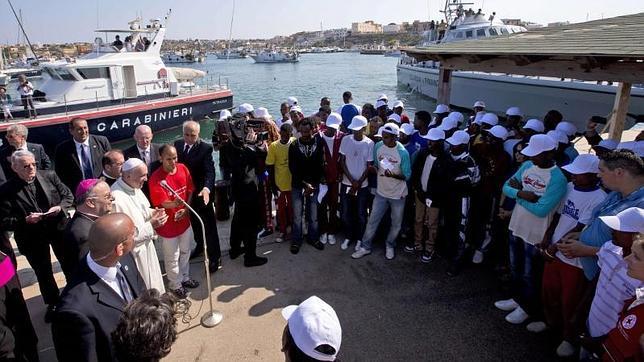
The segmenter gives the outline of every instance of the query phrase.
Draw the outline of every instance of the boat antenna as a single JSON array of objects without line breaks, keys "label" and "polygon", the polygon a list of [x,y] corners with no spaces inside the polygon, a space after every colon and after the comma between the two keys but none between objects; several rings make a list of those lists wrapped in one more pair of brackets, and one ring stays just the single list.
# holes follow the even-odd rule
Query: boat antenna
[{"label": "boat antenna", "polygon": [[165,22],[165,26],[167,27],[172,11],[172,9],[170,8],[164,17]]},{"label": "boat antenna", "polygon": [[22,23],[15,11],[15,10],[10,0],[7,0],[8,3],[15,17],[28,44],[37,61],[39,61],[38,55],[36,53],[25,31]]},{"label": "boat antenna", "polygon": [[229,39],[227,47],[227,52],[226,59],[229,60],[230,52],[230,47],[232,40],[232,33],[234,20],[235,6],[235,0],[233,0],[232,3],[232,12],[230,25],[229,34]]}]

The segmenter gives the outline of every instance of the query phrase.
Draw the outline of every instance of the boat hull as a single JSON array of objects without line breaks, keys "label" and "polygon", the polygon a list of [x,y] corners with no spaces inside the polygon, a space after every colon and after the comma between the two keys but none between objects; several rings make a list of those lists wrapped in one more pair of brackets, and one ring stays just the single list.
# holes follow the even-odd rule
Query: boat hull
[{"label": "boat hull", "polygon": [[[79,117],[86,119],[91,134],[106,136],[111,142],[115,142],[131,138],[136,127],[143,124],[150,126],[153,131],[158,131],[178,127],[185,121],[189,119],[200,120],[219,111],[232,108],[233,96],[229,90],[194,95],[182,96],[155,101],[134,103],[121,107],[109,107],[105,109],[97,110],[80,111],[73,114],[52,115],[32,120],[18,121],[29,128],[29,138],[30,142],[43,144],[48,151],[53,151],[58,144],[70,137],[68,126],[71,119]],[[7,127],[15,122],[0,124],[0,135],[4,136]]]},{"label": "boat hull", "polygon": [[[487,110],[502,115],[511,105],[520,107],[526,118],[541,118],[548,110],[555,109],[561,112],[566,120],[573,122],[581,130],[585,129],[587,121],[593,115],[607,116],[613,109],[616,86],[600,85],[584,82],[575,82],[550,79],[471,72],[452,72],[450,104],[454,106],[470,110],[477,99],[485,101]],[[408,86],[411,90],[437,100],[439,71],[435,68],[428,68],[399,64],[397,68],[397,77],[399,85]],[[632,88],[627,120],[627,126],[633,125],[635,117],[644,115],[644,90],[640,88]]]}]

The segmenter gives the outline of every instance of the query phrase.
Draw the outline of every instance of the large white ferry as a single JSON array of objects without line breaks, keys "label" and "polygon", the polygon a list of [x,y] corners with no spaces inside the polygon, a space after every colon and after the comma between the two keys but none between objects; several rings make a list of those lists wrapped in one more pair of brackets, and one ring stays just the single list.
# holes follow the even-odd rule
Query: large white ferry
[{"label": "large white ferry", "polygon": [[[526,116],[541,118],[549,109],[559,110],[567,120],[575,123],[581,130],[592,115],[606,116],[612,111],[617,86],[611,84],[547,77],[539,77],[508,74],[462,71],[452,72],[450,101],[453,106],[470,109],[476,100],[484,100],[488,110],[502,115],[509,106],[519,106]],[[508,35],[527,30],[522,27],[504,24],[496,15],[488,17],[481,12],[465,11],[460,2],[447,1],[445,12],[449,26],[440,40],[437,32],[429,32],[427,41],[420,46],[429,47],[443,43]],[[408,87],[413,91],[437,100],[439,72],[439,63],[431,61],[417,62],[412,58],[403,56],[397,66],[397,78],[399,84]],[[627,124],[644,116],[644,88],[634,84],[631,93]]]},{"label": "large white ferry", "polygon": [[[87,119],[90,130],[93,134],[103,135],[114,141],[130,138],[138,125],[147,124],[154,130],[176,127],[189,118],[200,119],[215,112],[232,107],[232,93],[226,85],[212,84],[197,86],[183,75],[178,76],[182,68],[167,68],[160,56],[160,51],[165,35],[165,28],[158,19],[153,19],[144,28],[140,18],[130,22],[128,29],[110,29],[96,30],[101,34],[121,34],[121,38],[129,41],[120,48],[100,37],[96,38],[92,52],[72,62],[41,63],[46,79],[38,89],[35,105],[38,115],[37,119],[26,119],[18,98],[12,112],[17,121],[0,124],[0,134],[4,134],[8,126],[16,122],[22,123],[30,129],[30,140],[52,148],[61,141],[69,138],[68,123],[72,118],[81,117]],[[147,49],[130,45],[144,42],[149,43]],[[204,74],[192,72],[197,77]]]}]

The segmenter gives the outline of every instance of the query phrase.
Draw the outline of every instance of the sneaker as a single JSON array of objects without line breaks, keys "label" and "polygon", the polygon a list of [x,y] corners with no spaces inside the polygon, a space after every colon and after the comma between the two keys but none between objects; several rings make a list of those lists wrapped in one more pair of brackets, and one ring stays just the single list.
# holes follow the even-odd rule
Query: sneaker
[{"label": "sneaker", "polygon": [[480,264],[482,263],[484,258],[484,254],[479,250],[476,250],[472,258],[472,263],[475,264]]},{"label": "sneaker", "polygon": [[328,240],[328,237],[326,233],[323,233],[320,237],[320,241],[322,244],[326,244]]},{"label": "sneaker", "polygon": [[362,241],[360,240],[359,239],[356,243],[355,248],[354,246],[354,251],[357,251],[361,249],[362,245]]},{"label": "sneaker", "polygon": [[173,290],[173,295],[174,293],[176,297],[180,299],[186,299],[188,295],[188,294],[187,290],[183,287],[180,287],[180,288]]},{"label": "sneaker", "polygon": [[350,256],[354,259],[358,259],[370,254],[371,252],[372,251],[362,248],[358,248],[360,249],[356,251]]},{"label": "sneaker", "polygon": [[337,244],[336,243],[336,240],[334,235],[333,234],[329,234],[327,235],[328,241],[327,239],[328,244],[333,245]]},{"label": "sneaker", "polygon": [[526,328],[529,332],[536,333],[540,333],[544,331],[548,328],[545,322],[541,321],[530,322],[526,327]]},{"label": "sneaker", "polygon": [[495,307],[501,310],[506,311],[513,311],[518,307],[518,303],[513,299],[509,299],[505,300],[501,300],[494,303]]},{"label": "sneaker", "polygon": [[342,250],[347,250],[349,246],[350,242],[350,239],[346,239],[342,242],[341,247]]},{"label": "sneaker", "polygon": [[575,353],[576,349],[570,342],[563,340],[556,350],[557,355],[560,357],[570,357],[574,355]]},{"label": "sneaker", "polygon": [[426,251],[424,251],[421,257],[421,262],[424,263],[429,263],[432,261],[434,254],[434,252]]},{"label": "sneaker", "polygon": [[521,324],[526,321],[525,320],[529,318],[529,316],[519,305],[516,309],[505,317],[505,320],[510,323],[515,324]]},{"label": "sneaker", "polygon": [[386,252],[385,256],[387,260],[391,260],[394,259],[395,255],[395,249],[392,247],[386,247]]},{"label": "sneaker", "polygon": [[187,288],[196,288],[199,286],[199,282],[193,279],[189,279],[189,280],[182,282],[182,287]]},{"label": "sneaker", "polygon": [[257,235],[257,238],[260,239],[261,239],[268,236],[273,234],[273,230],[262,229]]},{"label": "sneaker", "polygon": [[404,250],[405,252],[409,253],[413,253],[415,251],[415,247],[411,245],[405,245]]}]

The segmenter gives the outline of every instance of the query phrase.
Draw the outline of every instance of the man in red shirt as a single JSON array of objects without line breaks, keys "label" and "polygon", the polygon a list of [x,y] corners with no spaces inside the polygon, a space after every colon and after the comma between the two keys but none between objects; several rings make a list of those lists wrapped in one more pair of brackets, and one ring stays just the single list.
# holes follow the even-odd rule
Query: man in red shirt
[{"label": "man in red shirt", "polygon": [[195,280],[190,279],[189,272],[190,243],[193,238],[193,234],[190,222],[189,212],[181,201],[161,186],[161,181],[165,180],[169,186],[185,201],[190,203],[194,188],[190,173],[185,165],[177,162],[177,152],[175,147],[171,145],[164,145],[159,149],[162,165],[151,176],[149,180],[150,198],[154,207],[163,207],[168,217],[167,223],[156,229],[161,241],[164,258],[164,262],[170,289],[180,298],[187,298],[186,288],[195,288],[200,284]]}]

